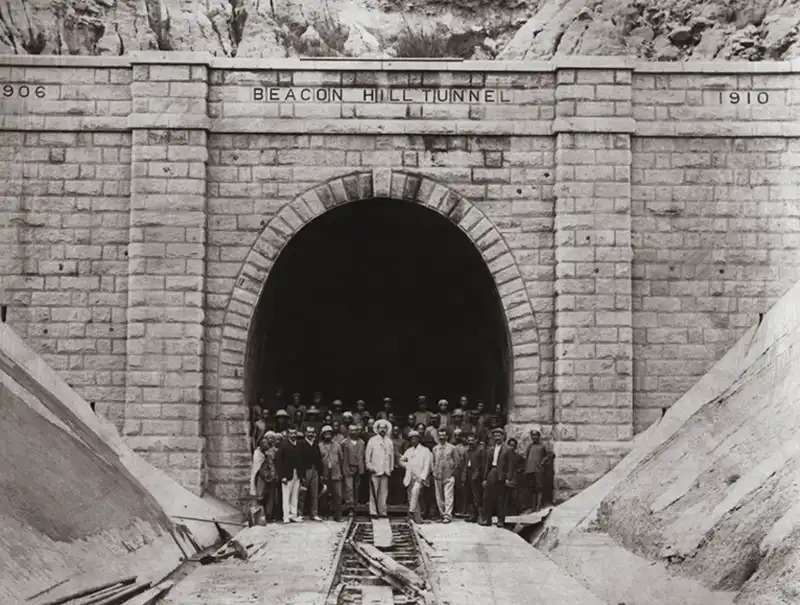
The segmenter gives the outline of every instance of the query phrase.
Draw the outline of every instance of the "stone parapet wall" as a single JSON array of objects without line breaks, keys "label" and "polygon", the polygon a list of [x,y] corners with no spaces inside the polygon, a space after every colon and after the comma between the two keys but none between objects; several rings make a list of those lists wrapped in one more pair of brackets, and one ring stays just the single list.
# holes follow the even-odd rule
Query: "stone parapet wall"
[{"label": "stone parapet wall", "polygon": [[0,304],[8,306],[8,322],[105,415],[111,416],[140,452],[198,493],[205,489],[232,501],[242,496],[249,465],[245,390],[247,341],[254,307],[275,256],[287,239],[318,213],[354,198],[348,184],[430,205],[468,233],[493,269],[512,337],[511,433],[522,436],[531,422],[541,423],[557,444],[557,487],[560,498],[584,487],[617,461],[632,436],[657,418],[799,278],[800,68],[796,63],[646,64],[611,58],[570,58],[549,62],[336,61],[220,59],[193,53],[138,53],[126,58],[0,57],[0,175],[8,185],[0,198]]}]

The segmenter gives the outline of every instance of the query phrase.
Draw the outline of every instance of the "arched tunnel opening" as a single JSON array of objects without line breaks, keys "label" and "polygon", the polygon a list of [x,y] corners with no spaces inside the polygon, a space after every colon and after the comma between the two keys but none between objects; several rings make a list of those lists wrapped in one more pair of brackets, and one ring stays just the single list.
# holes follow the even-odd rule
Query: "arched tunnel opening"
[{"label": "arched tunnel opening", "polygon": [[349,203],[324,213],[297,232],[284,247],[270,272],[254,314],[249,337],[245,375],[245,395],[248,405],[276,410],[275,393],[280,388],[287,402],[291,393],[300,392],[304,404],[310,405],[313,391],[321,392],[326,403],[342,398],[344,409],[354,409],[356,400],[363,399],[373,412],[380,409],[383,397],[390,397],[399,420],[415,409],[417,395],[427,395],[428,409],[435,410],[438,399],[446,398],[453,408],[461,395],[467,395],[471,405],[482,399],[488,412],[498,406],[505,420],[510,384],[510,344],[502,304],[491,273],[476,246],[463,231],[435,211],[410,202],[380,199]]}]

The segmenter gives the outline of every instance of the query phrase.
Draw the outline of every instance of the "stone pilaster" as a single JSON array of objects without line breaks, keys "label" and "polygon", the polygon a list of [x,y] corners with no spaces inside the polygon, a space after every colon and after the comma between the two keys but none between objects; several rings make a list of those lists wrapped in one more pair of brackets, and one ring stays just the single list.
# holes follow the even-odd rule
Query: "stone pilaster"
[{"label": "stone pilaster", "polygon": [[133,56],[132,111],[129,122],[133,131],[129,258],[129,291],[127,339],[127,377],[124,434],[135,448],[191,491],[201,495],[204,484],[203,439],[201,427],[203,373],[203,348],[206,211],[207,65],[198,63],[197,55],[167,57],[160,53],[143,53]]},{"label": "stone pilaster", "polygon": [[[556,490],[563,497],[590,484],[617,462],[619,446],[613,443],[633,438],[632,381],[632,327],[631,282],[632,273],[631,224],[631,71],[622,69],[560,69],[557,78],[556,159],[556,206],[555,229],[556,269],[555,370],[555,416],[558,447]],[[609,449],[609,456],[600,455],[604,449]]]}]

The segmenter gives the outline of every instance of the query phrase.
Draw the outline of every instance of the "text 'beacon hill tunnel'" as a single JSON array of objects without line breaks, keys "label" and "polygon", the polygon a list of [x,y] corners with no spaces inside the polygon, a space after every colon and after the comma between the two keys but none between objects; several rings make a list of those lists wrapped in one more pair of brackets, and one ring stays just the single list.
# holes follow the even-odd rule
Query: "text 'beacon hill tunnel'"
[{"label": "text 'beacon hill tunnel'", "polygon": [[274,407],[274,393],[280,388],[285,395],[299,391],[308,404],[314,391],[321,391],[326,402],[340,397],[348,410],[361,398],[372,408],[378,407],[383,397],[392,397],[398,415],[416,408],[416,396],[426,394],[431,409],[441,397],[454,404],[463,393],[473,402],[483,399],[488,410],[499,404],[505,414],[510,386],[510,345],[502,306],[493,278],[478,250],[466,234],[436,211],[408,202],[380,199],[349,203],[329,211],[300,230],[283,249],[270,273],[252,320],[245,377],[247,402],[252,406]]}]

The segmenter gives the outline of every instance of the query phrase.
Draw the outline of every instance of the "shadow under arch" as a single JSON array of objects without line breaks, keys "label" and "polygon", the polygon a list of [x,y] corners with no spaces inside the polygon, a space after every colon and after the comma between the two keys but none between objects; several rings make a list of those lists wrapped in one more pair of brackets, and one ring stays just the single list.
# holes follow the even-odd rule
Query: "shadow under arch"
[{"label": "shadow under arch", "polygon": [[230,438],[225,441],[231,452],[248,452],[247,433],[249,420],[245,398],[244,372],[255,313],[272,268],[289,240],[304,227],[330,210],[350,202],[387,199],[419,204],[445,217],[471,240],[483,259],[496,287],[509,337],[509,383],[507,412],[509,421],[527,421],[532,419],[518,414],[518,408],[535,409],[538,399],[539,357],[539,342],[537,326],[524,281],[511,251],[500,232],[477,206],[449,187],[427,176],[389,169],[372,169],[359,171],[331,179],[308,190],[284,206],[266,225],[251,249],[238,276],[226,310],[217,358],[216,387],[216,402],[220,404],[239,405],[241,414],[229,414],[228,418],[239,417],[243,423],[240,431],[229,431],[241,435],[241,444],[233,445]]}]

